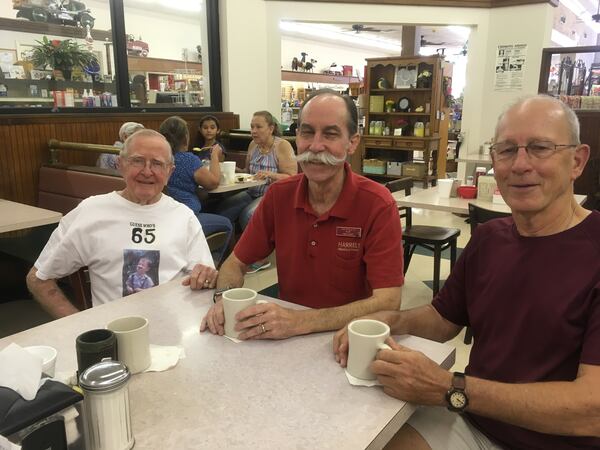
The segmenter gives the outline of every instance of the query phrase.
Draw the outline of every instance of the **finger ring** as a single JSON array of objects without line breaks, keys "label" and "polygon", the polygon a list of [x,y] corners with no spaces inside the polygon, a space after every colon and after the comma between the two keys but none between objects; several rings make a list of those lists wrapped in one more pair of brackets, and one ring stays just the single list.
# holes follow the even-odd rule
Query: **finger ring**
[{"label": "finger ring", "polygon": [[263,333],[264,333],[268,330],[265,329],[264,323],[262,323],[260,324],[262,332]]},{"label": "finger ring", "polygon": [[204,285],[209,285],[210,283],[210,282],[207,278],[204,282]]}]

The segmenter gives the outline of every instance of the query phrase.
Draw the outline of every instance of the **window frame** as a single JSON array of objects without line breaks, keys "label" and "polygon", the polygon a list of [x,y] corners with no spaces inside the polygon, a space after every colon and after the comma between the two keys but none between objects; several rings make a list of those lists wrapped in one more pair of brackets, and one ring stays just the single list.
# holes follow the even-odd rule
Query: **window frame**
[{"label": "window frame", "polygon": [[127,47],[123,0],[109,0],[113,44],[115,83],[115,88],[119,104],[115,107],[94,108],[74,107],[64,107],[55,109],[51,107],[29,107],[16,105],[0,109],[0,115],[23,114],[70,114],[75,113],[98,114],[124,113],[199,112],[205,111],[222,112],[222,91],[219,16],[218,0],[205,0],[207,24],[210,96],[211,104],[207,106],[150,108],[132,107],[129,86],[129,71],[127,59]]}]

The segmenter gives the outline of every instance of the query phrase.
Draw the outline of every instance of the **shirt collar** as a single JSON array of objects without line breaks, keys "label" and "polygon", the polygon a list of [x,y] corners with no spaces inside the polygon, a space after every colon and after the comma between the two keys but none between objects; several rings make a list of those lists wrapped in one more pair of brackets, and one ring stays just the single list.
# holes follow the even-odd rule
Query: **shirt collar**
[{"label": "shirt collar", "polygon": [[[335,204],[327,214],[327,216],[333,216],[341,218],[347,218],[351,216],[353,205],[353,201],[358,190],[356,179],[356,175],[353,173],[349,164],[345,161],[344,165],[345,177],[343,186],[339,196]],[[305,212],[315,214],[308,200],[308,180],[304,174],[296,189],[294,207],[298,209],[304,209]]]}]

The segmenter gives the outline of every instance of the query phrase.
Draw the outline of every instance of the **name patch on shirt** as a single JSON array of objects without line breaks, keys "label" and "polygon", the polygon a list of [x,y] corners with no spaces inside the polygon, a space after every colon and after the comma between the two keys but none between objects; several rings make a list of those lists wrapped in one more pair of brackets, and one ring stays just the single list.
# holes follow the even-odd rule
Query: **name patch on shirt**
[{"label": "name patch on shirt", "polygon": [[336,227],[336,236],[340,237],[361,238],[362,234],[362,228],[358,227]]},{"label": "name patch on shirt", "polygon": [[359,251],[361,247],[361,242],[357,241],[338,241],[338,245],[337,250],[340,251]]}]

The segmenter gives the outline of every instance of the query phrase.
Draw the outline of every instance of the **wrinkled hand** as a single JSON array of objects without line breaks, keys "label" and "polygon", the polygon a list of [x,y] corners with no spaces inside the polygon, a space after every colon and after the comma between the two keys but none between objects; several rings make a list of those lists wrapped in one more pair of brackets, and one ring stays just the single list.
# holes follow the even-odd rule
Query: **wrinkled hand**
[{"label": "wrinkled hand", "polygon": [[239,312],[236,316],[237,322],[234,330],[241,331],[238,337],[240,340],[259,339],[284,339],[299,334],[295,331],[299,312],[297,311],[285,308],[273,303],[265,303],[251,306]]},{"label": "wrinkled hand", "polygon": [[200,332],[204,332],[207,328],[211,333],[220,335],[224,335],[224,315],[222,302],[218,301],[217,303],[212,306],[204,317],[201,322],[200,328]]},{"label": "wrinkled hand", "polygon": [[[335,356],[335,360],[343,367],[347,367],[347,363],[349,347],[348,342],[347,325],[335,333],[333,340],[332,349]],[[380,321],[389,325],[391,325],[392,316],[390,316],[390,311],[381,311],[361,317],[353,320],[364,319],[372,319]]]},{"label": "wrinkled hand", "polygon": [[370,369],[378,376],[378,380],[382,383],[386,394],[404,401],[422,405],[432,405],[445,406],[445,395],[451,385],[452,375],[422,353],[407,348],[394,342],[393,338],[389,338],[385,341],[393,350],[380,350],[375,361],[370,365]]},{"label": "wrinkled hand", "polygon": [[255,179],[260,180],[267,179],[271,177],[272,177],[273,173],[269,171],[258,171],[254,176]]},{"label": "wrinkled hand", "polygon": [[189,285],[192,290],[205,289],[211,289],[215,287],[218,274],[217,270],[211,267],[200,264],[196,264],[192,270],[191,274],[183,279],[182,285],[187,286]]}]

